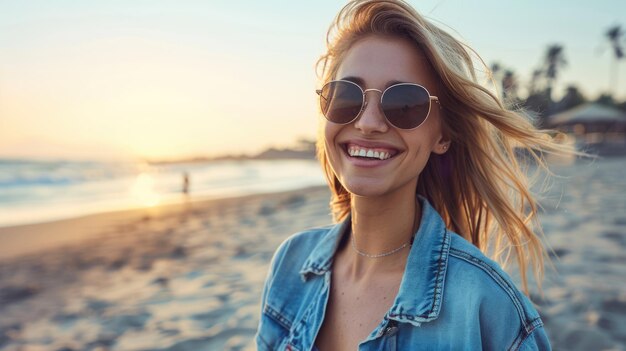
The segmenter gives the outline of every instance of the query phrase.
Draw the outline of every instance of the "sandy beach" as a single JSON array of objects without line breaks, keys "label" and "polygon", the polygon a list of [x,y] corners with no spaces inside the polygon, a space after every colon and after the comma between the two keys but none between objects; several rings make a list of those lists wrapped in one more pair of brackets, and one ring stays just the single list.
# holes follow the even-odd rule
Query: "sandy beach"
[{"label": "sandy beach", "polygon": [[[327,188],[323,187],[289,192],[184,204],[158,208],[98,215],[52,223],[0,229],[0,239],[3,243],[0,259],[0,350],[254,350],[251,343],[257,324],[261,289],[273,251],[286,236],[298,230],[330,223]],[[43,238],[40,246],[35,240]]]},{"label": "sandy beach", "polygon": [[[0,229],[0,351],[35,350],[255,350],[252,341],[258,319],[260,293],[272,254],[281,241],[294,232],[331,223],[328,205],[329,193],[325,186],[287,192],[190,203],[140,210],[102,214],[56,222]],[[547,271],[543,297],[533,293],[555,350],[626,350],[626,179],[626,158],[616,158],[585,164],[563,166],[558,173],[571,175],[569,179],[561,179],[543,202],[541,217],[556,269]]]}]

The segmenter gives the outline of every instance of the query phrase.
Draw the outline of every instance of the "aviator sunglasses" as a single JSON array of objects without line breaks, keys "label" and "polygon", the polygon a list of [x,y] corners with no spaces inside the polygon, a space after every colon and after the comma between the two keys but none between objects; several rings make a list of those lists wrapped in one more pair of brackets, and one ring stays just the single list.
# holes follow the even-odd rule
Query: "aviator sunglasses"
[{"label": "aviator sunglasses", "polygon": [[400,83],[392,85],[383,91],[376,89],[368,89],[364,90],[357,84],[351,81],[343,80],[335,80],[327,83],[316,92],[320,97],[320,106],[323,114],[328,121],[339,124],[349,124],[358,118],[367,105],[365,94],[370,91],[376,91],[381,93],[380,107],[387,121],[396,128],[408,130],[418,128],[427,118],[431,109],[431,101],[440,104],[437,96],[431,96],[425,87],[412,83]]}]

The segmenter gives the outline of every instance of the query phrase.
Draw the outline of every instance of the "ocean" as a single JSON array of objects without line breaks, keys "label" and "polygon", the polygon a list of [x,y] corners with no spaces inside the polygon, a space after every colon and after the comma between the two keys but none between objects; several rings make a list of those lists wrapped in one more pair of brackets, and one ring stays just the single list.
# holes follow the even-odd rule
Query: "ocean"
[{"label": "ocean", "polygon": [[[43,222],[117,210],[139,208],[186,201],[191,201],[284,191],[326,184],[319,164],[314,160],[229,160],[198,163],[152,164],[137,162],[57,161],[44,161],[0,159],[0,227]],[[597,174],[589,179],[615,176],[622,173],[626,165],[626,158],[619,157],[589,161],[581,161],[554,167],[556,174],[572,176],[593,172]],[[186,172],[189,178],[189,195],[183,194],[183,177]],[[549,197],[560,198],[557,185]],[[611,184],[624,180],[618,176]]]},{"label": "ocean", "polygon": [[[282,191],[326,184],[319,164],[313,160],[234,160],[199,163],[150,165],[146,163],[82,161],[40,161],[13,159],[0,159],[0,227],[49,221],[96,213],[118,210],[147,207],[190,200],[239,196],[251,194]],[[189,179],[188,196],[183,193],[183,177],[186,172]]]}]

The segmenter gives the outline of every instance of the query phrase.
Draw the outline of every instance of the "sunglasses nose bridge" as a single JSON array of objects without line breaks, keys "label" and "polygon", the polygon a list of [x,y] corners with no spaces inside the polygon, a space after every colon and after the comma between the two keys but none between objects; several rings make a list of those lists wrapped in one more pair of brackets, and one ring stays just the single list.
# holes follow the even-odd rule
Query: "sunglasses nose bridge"
[{"label": "sunglasses nose bridge", "polygon": [[364,96],[365,94],[366,93],[370,91],[376,91],[382,94],[383,93],[382,91],[378,89],[370,88],[371,89],[367,89],[363,91]]},{"label": "sunglasses nose bridge", "polygon": [[370,89],[363,90],[363,106],[361,112],[363,112],[367,106],[368,104],[368,100],[366,97],[366,93],[371,91],[375,91],[380,93],[382,98],[383,91],[377,89],[372,88]]},{"label": "sunglasses nose bridge", "polygon": [[[367,130],[380,130],[387,127],[387,120],[385,115],[382,109],[382,97],[383,91],[376,89],[370,89],[362,90],[363,94],[362,108],[357,116],[353,121],[357,121],[356,122],[355,126],[360,129]],[[372,91],[377,92],[381,94],[381,98],[379,99],[378,106],[374,106],[377,110],[376,112],[370,111],[370,115],[372,112],[377,116],[369,116],[365,117],[366,111],[368,104],[368,100],[365,94]]]}]

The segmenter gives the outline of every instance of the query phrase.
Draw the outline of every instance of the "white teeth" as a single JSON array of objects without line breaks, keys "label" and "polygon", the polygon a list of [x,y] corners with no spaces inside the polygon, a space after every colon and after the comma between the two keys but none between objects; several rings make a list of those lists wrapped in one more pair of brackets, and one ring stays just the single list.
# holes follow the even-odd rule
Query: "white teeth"
[{"label": "white teeth", "polygon": [[382,152],[376,151],[370,149],[366,149],[353,146],[352,146],[348,148],[348,154],[353,157],[363,157],[380,159],[381,160],[385,160],[391,157],[390,153],[386,152]]}]

